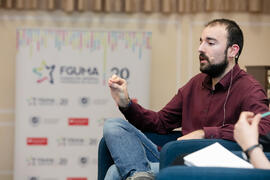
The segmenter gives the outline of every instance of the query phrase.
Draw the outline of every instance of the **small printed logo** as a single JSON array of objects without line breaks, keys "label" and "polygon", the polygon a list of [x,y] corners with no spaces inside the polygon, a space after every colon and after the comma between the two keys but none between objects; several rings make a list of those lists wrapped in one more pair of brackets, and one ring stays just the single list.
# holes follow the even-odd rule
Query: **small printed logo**
[{"label": "small printed logo", "polygon": [[98,143],[98,139],[96,138],[87,138],[71,137],[60,137],[56,139],[57,145],[62,147],[71,146],[96,146]]},{"label": "small printed logo", "polygon": [[40,83],[47,81],[51,84],[55,84],[54,83],[53,73],[55,69],[55,65],[48,66],[45,61],[42,61],[40,66],[38,67],[33,68],[33,72],[37,77],[37,81],[35,82]]},{"label": "small printed logo", "polygon": [[61,137],[57,139],[57,142],[58,146],[63,146],[61,147],[66,146],[83,146],[85,144],[85,140],[83,138],[79,138],[65,137]]},{"label": "small printed logo", "polygon": [[46,146],[48,143],[48,138],[44,137],[28,137],[27,140],[27,145],[32,146]]},{"label": "small printed logo", "polygon": [[84,167],[88,165],[89,159],[88,157],[82,156],[83,157],[79,157],[79,162],[80,166]]},{"label": "small printed logo", "polygon": [[79,100],[79,104],[85,107],[89,105],[90,103],[90,98],[88,97],[80,97]]},{"label": "small printed logo", "polygon": [[69,126],[88,126],[88,122],[89,122],[88,118],[69,118],[68,121]]},{"label": "small printed logo", "polygon": [[30,166],[51,166],[53,165],[55,160],[53,158],[45,157],[31,157],[33,156],[26,158],[27,165]]},{"label": "small printed logo", "polygon": [[57,106],[55,105],[64,106],[68,106],[69,99],[65,97],[53,98],[55,97],[31,97],[26,99],[28,106]]},{"label": "small printed logo", "polygon": [[68,165],[68,159],[64,157],[57,158],[49,157],[43,157],[37,156],[39,157],[29,156],[31,157],[27,157],[26,160],[27,166],[64,166]]},{"label": "small printed logo", "polygon": [[40,118],[36,116],[34,116],[30,118],[30,123],[35,127],[39,125],[40,123]]}]

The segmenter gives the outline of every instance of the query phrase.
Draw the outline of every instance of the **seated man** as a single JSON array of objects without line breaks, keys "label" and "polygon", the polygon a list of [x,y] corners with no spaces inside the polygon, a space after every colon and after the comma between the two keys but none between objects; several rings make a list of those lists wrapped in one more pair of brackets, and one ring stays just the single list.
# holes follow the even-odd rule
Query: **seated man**
[{"label": "seated man", "polygon": [[[249,160],[255,168],[268,169],[270,169],[270,163],[265,155],[264,155],[262,147],[259,143],[259,135],[258,130],[259,122],[261,119],[261,115],[259,114],[258,113],[255,117],[253,112],[242,112],[238,121],[235,126],[234,133],[234,137],[237,142],[241,147],[245,153],[246,155],[247,160]],[[266,138],[268,139],[268,143],[267,146],[270,146],[270,140],[269,136],[270,134],[267,134]]]},{"label": "seated man", "polygon": [[[238,25],[233,21],[226,19],[217,19],[208,23],[205,27],[200,38],[200,44],[198,49],[201,73],[192,78],[188,83],[178,90],[178,92],[164,108],[157,112],[145,109],[138,104],[130,100],[128,94],[126,81],[114,75],[109,79],[108,83],[113,98],[128,121],[121,119],[110,119],[105,122],[103,132],[105,141],[113,159],[115,164],[110,167],[104,179],[154,179],[154,174],[158,172],[159,168],[159,148],[145,136],[141,131],[154,132],[164,134],[171,132],[175,128],[182,127],[183,136],[178,138],[179,141],[187,139],[196,139],[209,138],[234,140],[233,135],[234,124],[236,123],[241,111],[250,111],[256,113],[268,111],[268,102],[264,90],[258,82],[239,67],[238,63],[238,59],[241,53],[243,45],[243,36],[242,31]],[[270,131],[270,118],[264,118],[260,121],[259,128],[259,134],[265,134]]]}]

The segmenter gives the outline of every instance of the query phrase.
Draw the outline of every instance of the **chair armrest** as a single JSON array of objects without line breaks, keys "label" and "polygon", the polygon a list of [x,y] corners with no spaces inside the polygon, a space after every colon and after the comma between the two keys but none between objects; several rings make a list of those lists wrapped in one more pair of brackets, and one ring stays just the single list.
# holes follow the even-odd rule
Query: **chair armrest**
[{"label": "chair armrest", "polygon": [[160,169],[162,169],[166,167],[171,165],[174,160],[179,156],[182,156],[196,151],[203,148],[216,142],[218,142],[222,145],[229,150],[234,151],[241,151],[241,147],[236,143],[232,141],[225,140],[219,139],[195,139],[193,140],[186,140],[169,142],[162,147],[160,157]]},{"label": "chair armrest", "polygon": [[202,167],[198,167],[178,166],[173,166],[162,169],[158,175],[157,174],[156,180],[179,180],[177,179],[186,180],[229,180],[227,179],[234,180],[263,180],[270,179],[270,170],[257,169],[239,168],[232,168]]}]

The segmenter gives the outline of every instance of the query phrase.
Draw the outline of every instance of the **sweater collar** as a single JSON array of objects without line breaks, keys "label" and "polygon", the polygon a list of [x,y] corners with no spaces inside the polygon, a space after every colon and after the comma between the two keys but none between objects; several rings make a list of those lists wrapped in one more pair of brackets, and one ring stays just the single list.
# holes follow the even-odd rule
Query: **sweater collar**
[{"label": "sweater collar", "polygon": [[[233,81],[237,76],[238,74],[241,70],[238,64],[236,64],[221,80],[215,85],[216,89],[220,86],[224,89],[228,89],[229,88],[231,81],[231,77]],[[210,76],[208,75],[207,74],[202,84],[205,87],[212,90],[212,80]]]}]

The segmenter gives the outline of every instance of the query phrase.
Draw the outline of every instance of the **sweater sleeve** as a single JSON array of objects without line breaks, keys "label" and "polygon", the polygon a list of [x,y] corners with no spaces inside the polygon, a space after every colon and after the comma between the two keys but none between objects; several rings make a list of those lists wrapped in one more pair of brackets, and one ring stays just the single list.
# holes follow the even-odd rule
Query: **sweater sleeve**
[{"label": "sweater sleeve", "polygon": [[[255,113],[255,114],[259,113],[263,113],[269,111],[269,103],[265,93],[262,89],[256,86],[249,91],[249,95],[245,100],[243,104],[243,110],[241,111],[250,111]],[[270,132],[270,116],[268,116],[261,119],[259,125],[259,134],[261,135],[265,135]]]},{"label": "sweater sleeve", "polygon": [[182,108],[182,95],[180,89],[178,92],[164,108],[157,112],[143,108],[142,106],[134,102],[133,101],[127,109],[121,109],[120,107],[120,110],[128,121],[132,124],[139,129],[143,131],[161,133],[161,134],[165,134],[171,131],[176,128],[181,126]]}]

